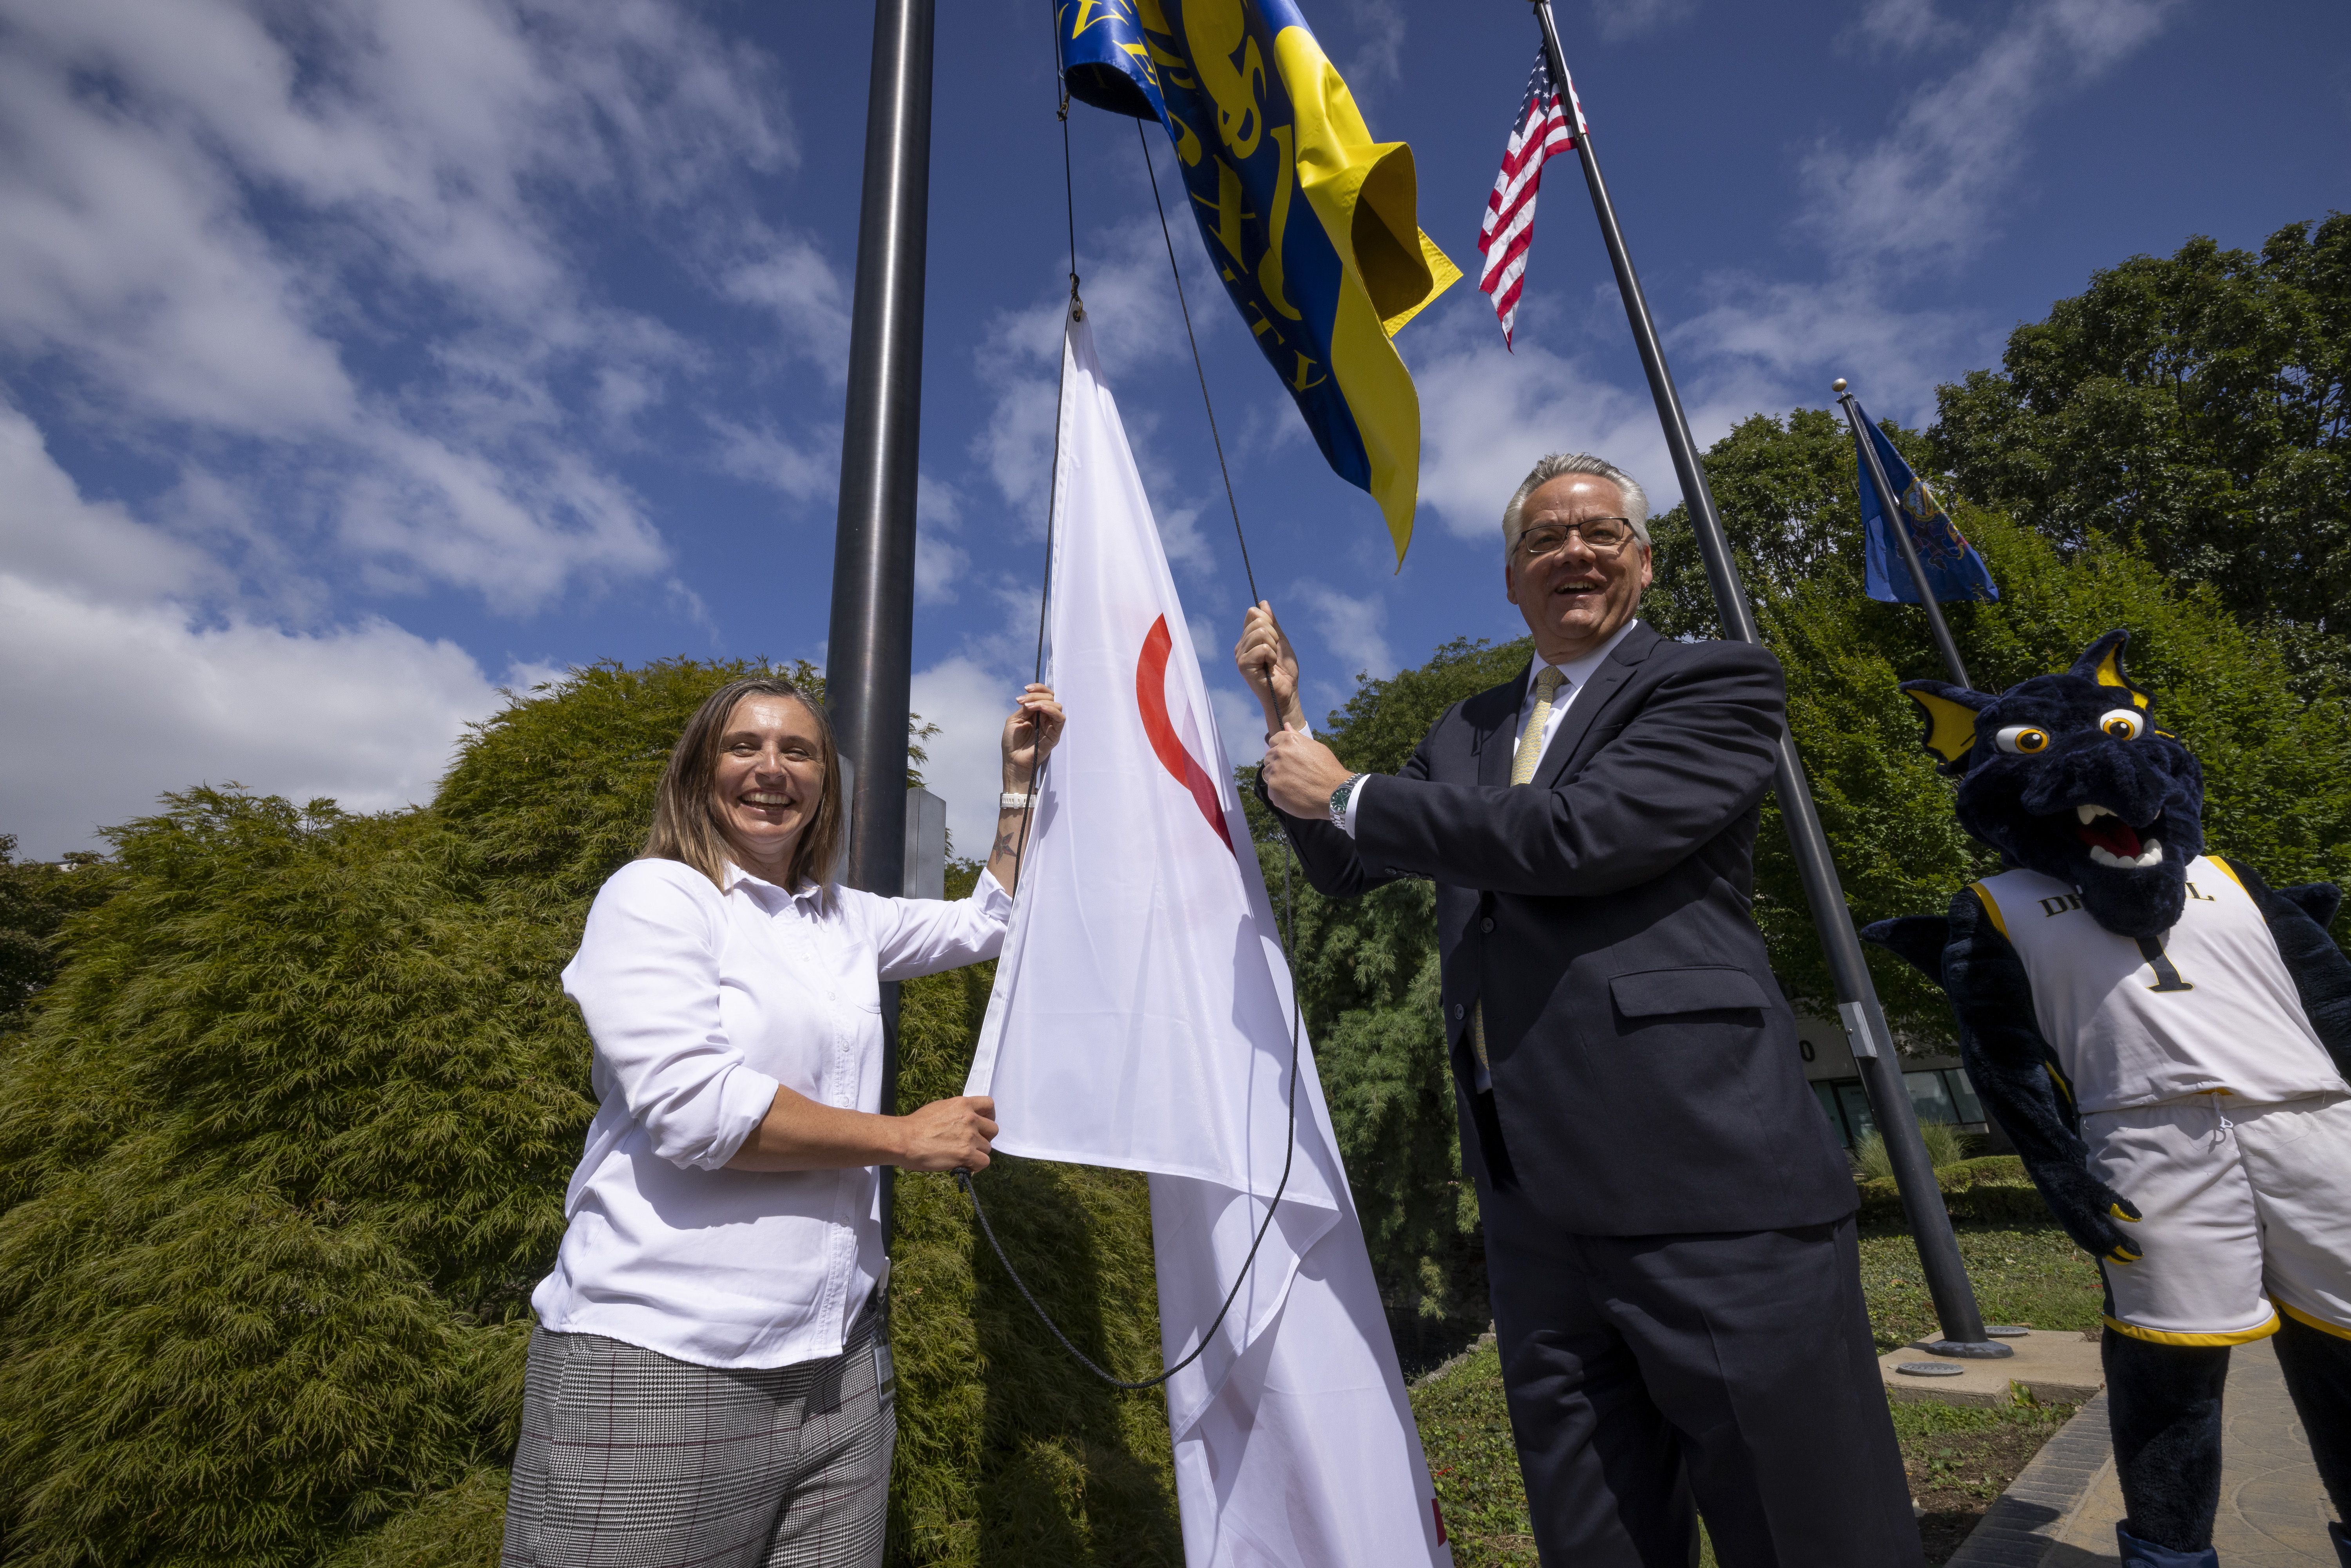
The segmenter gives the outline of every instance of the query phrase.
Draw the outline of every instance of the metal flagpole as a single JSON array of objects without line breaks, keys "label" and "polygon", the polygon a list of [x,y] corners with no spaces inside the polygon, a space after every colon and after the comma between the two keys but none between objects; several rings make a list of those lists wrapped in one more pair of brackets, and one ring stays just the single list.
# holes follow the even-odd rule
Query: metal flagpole
[{"label": "metal flagpole", "polygon": [[[1939,1354],[1988,1358],[2013,1355],[2012,1347],[1989,1339],[1927,1154],[1886,1019],[1872,984],[1793,738],[1783,732],[1774,779],[1781,813],[1831,971],[1837,1004],[1897,1181],[1906,1216],[1945,1338],[1930,1347]],[[1533,3],[1558,89],[1568,95],[1578,150],[1598,220],[1726,632],[1729,638],[1761,645],[1761,640],[1623,236],[1566,68],[1549,0]]]},{"label": "metal flagpole", "polygon": [[1867,431],[1855,397],[1846,390],[1847,382],[1841,377],[1833,383],[1877,497],[1882,515],[1918,591],[1933,640],[1953,683],[1964,688],[1972,688],[1964,665],[1907,527],[1903,523],[1884,465]]},{"label": "metal flagpole", "polygon": [[[894,896],[903,893],[918,447],[935,0],[878,0],[872,55],[827,661],[827,703],[841,754],[853,767],[852,830],[845,880],[851,886]],[[896,1109],[898,987],[882,986],[885,1040],[881,1107],[886,1114]],[[892,1218],[892,1172],[884,1166],[881,1207],[885,1239]]]}]

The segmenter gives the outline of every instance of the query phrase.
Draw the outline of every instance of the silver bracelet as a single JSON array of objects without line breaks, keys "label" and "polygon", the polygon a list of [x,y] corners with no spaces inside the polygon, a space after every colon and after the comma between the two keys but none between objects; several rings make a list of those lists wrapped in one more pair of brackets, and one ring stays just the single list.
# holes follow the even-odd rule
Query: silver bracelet
[{"label": "silver bracelet", "polygon": [[1031,807],[1036,798],[1033,793],[1019,793],[1005,792],[1000,797],[999,802],[1000,810],[1008,811],[1027,810]]}]

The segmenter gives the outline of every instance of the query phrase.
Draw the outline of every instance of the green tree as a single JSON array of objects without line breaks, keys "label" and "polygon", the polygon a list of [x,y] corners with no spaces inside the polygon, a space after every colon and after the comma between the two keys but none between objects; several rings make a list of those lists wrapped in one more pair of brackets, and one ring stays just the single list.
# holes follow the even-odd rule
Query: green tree
[{"label": "green tree", "polygon": [[0,1036],[21,1025],[32,998],[53,979],[59,966],[56,940],[64,923],[77,913],[101,904],[113,886],[102,856],[77,852],[57,863],[16,859],[16,836],[0,832]]},{"label": "green tree", "polygon": [[[1809,583],[1825,582],[1857,594],[1862,583],[1862,561],[1851,544],[1857,531],[1855,462],[1851,435],[1843,416],[1832,411],[1799,408],[1782,419],[1762,413],[1750,416],[1708,451],[1702,459],[1742,578],[1752,598],[1766,600],[1794,592]],[[1653,522],[1655,581],[1643,599],[1642,616],[1670,636],[1719,636],[1715,598],[1684,507],[1678,506]],[[1923,453],[1920,438],[1888,421],[1882,427],[1914,463]]]},{"label": "green tree", "polygon": [[[590,1114],[588,1039],[558,985],[595,889],[641,842],[664,756],[693,709],[715,686],[757,666],[684,661],[587,669],[519,697],[472,734],[431,807],[364,817],[228,790],[193,789],[113,833],[112,896],[68,925],[58,971],[24,1031],[0,1040],[0,1537],[12,1564],[482,1564],[495,1561],[519,1400],[528,1291],[549,1266],[564,1225],[559,1198]],[[1175,1562],[1164,1416],[1151,1402],[1109,1403],[1066,1363],[1050,1365],[1008,1284],[972,1260],[973,1236],[952,1186],[902,1187],[904,1379],[898,1542],[903,1563]],[[1013,1234],[1054,1306],[1097,1356],[1133,1368],[1155,1362],[1147,1197],[1139,1180],[1031,1165],[1007,1178]],[[964,973],[912,982],[903,990],[910,1092],[961,1079],[986,983]]]},{"label": "green tree", "polygon": [[2141,256],[2093,275],[2089,288],[2011,335],[2000,371],[1978,371],[1939,390],[1932,455],[1969,498],[2037,526],[2067,555],[2100,540],[2126,547],[2166,575],[2211,583],[2222,605],[2249,624],[2271,626],[2299,672],[2339,687],[2351,678],[2351,631],[2341,608],[2351,597],[2351,214],[2281,227],[2255,255],[2196,236],[2168,259]]},{"label": "green tree", "polygon": [[[1941,912],[1958,887],[1997,868],[1992,855],[1961,832],[1900,680],[1943,674],[1917,608],[1877,603],[1862,593],[1855,467],[1849,432],[1830,412],[1750,418],[1707,454],[1708,470],[1766,638],[1787,671],[1791,724],[1839,868],[1852,919]],[[2208,775],[2208,834],[2217,850],[2243,856],[2274,882],[2351,881],[2351,703],[2295,697],[2283,641],[2231,615],[2212,588],[2181,581],[2102,535],[2068,550],[2002,515],[1955,503],[1957,518],[2004,590],[2001,602],[1946,607],[1975,681],[1991,690],[2066,664],[2106,629],[2131,629],[2130,670],[2155,691],[2160,720],[2196,747]],[[1351,903],[1322,900],[1298,877],[1291,885],[1301,993],[1347,1167],[1397,1338],[1407,1348],[1480,1309],[1473,1201],[1458,1182],[1458,1151],[1439,1019],[1433,904],[1427,883],[1407,881]],[[1530,654],[1525,640],[1495,647],[1459,641],[1386,681],[1364,680],[1322,731],[1349,767],[1390,772],[1452,702],[1513,676]],[[1825,966],[1776,807],[1767,796],[1758,829],[1755,915],[1784,988],[1822,1011],[1832,998]],[[1669,635],[1719,636],[1713,601],[1683,509],[1656,521],[1657,575],[1641,612]],[[1914,1049],[1948,1047],[1951,1032],[1945,999],[1901,963],[1872,949],[1873,975],[1903,1043]],[[1269,883],[1280,888],[1283,853],[1252,800]],[[1924,438],[1889,424],[1896,446],[1923,462]]]},{"label": "green tree", "polygon": [[[1996,867],[1990,853],[1964,838],[1950,812],[1949,788],[1918,746],[1916,709],[1897,690],[1901,679],[1945,676],[1917,607],[1876,602],[1862,593],[1856,476],[1849,431],[1832,413],[1798,409],[1785,420],[1754,415],[1708,452],[1704,461],[1764,637],[1787,671],[1791,725],[1856,920],[1938,910],[1959,885]],[[2123,541],[2094,532],[2067,548],[2044,533],[1946,496],[1958,525],[1984,556],[2004,595],[2000,601],[1944,606],[1974,683],[1991,691],[2067,664],[2103,631],[2131,629],[2130,669],[2158,688],[2165,723],[2197,747],[2207,771],[2211,841],[2244,854],[2272,877],[2342,879],[2351,862],[2325,850],[2324,823],[2351,824],[2351,711],[2340,695],[2296,695],[2294,633],[2232,615],[2217,588],[2179,580]],[[1767,800],[1758,836],[1756,916],[1790,994],[1819,1009],[1833,999],[1825,967],[1774,800]],[[1684,507],[1656,521],[1657,578],[1642,612],[1669,635],[1716,636],[1721,632]],[[1898,1033],[1919,1047],[1949,1043],[1949,1016],[1939,994],[1896,959],[1872,951],[1873,974]],[[1880,425],[1915,464],[1930,455],[1928,439],[1887,422]],[[2305,791],[2297,807],[2283,807],[2280,779]]]}]

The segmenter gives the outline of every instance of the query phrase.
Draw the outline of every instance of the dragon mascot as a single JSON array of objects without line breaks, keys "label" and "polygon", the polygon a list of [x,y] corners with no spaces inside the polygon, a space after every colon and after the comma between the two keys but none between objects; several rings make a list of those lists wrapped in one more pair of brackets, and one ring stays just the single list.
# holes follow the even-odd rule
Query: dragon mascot
[{"label": "dragon mascot", "polygon": [[[2142,1568],[2210,1567],[2221,1470],[2221,1404],[2231,1346],[2273,1335],[2277,1357],[2337,1518],[2351,1518],[2351,964],[2326,934],[2342,895],[2331,883],[2271,889],[2253,867],[2205,851],[2201,766],[2182,741],[2152,724],[2149,695],[2124,674],[2125,631],[2105,633],[2066,672],[2031,678],[1995,695],[1926,680],[1902,685],[1925,714],[1924,742],[1957,780],[1956,812],[1967,832],[2001,853],[2004,870],[1959,892],[1947,915],[1880,922],[1862,935],[1907,958],[1949,993],[1970,1077],[2062,1226],[2100,1262],[2106,1290],[2102,1347],[2116,1461],[2128,1516],[2117,1526],[2123,1563]],[[2335,1521],[2330,1539],[2351,1568],[2351,1537]]]}]

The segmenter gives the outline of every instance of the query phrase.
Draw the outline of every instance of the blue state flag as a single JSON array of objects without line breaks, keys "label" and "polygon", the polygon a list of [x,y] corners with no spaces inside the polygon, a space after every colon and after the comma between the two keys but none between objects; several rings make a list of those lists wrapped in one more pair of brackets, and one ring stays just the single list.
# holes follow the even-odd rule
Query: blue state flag
[{"label": "blue state flag", "polygon": [[[1925,483],[1917,478],[1886,434],[1865,416],[1859,422],[1875,445],[1922,570],[1938,601],[1998,600],[2001,594],[1980,554],[1964,538]],[[1856,451],[1856,462],[1865,546],[1865,591],[1870,597],[1886,602],[1920,603],[1920,594],[1887,527],[1865,459]]]},{"label": "blue state flag", "polygon": [[1071,97],[1114,112],[1160,120],[1174,142],[1186,194],[1211,262],[1269,362],[1281,378],[1332,469],[1379,502],[1400,564],[1411,535],[1417,488],[1421,419],[1411,377],[1389,339],[1461,274],[1417,226],[1416,166],[1408,145],[1374,142],[1349,90],[1291,0],[1054,0],[1064,79]]}]

